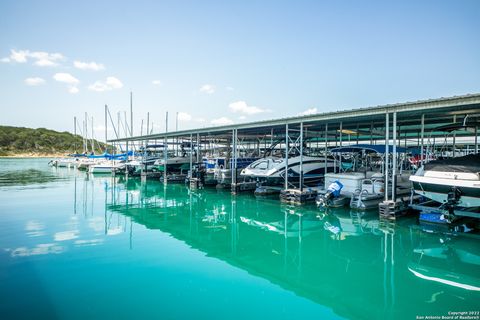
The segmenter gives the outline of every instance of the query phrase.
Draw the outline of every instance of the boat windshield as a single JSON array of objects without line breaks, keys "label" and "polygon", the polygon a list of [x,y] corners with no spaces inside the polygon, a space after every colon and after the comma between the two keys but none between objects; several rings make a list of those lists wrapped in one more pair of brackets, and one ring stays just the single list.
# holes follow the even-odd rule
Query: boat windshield
[{"label": "boat windshield", "polygon": [[268,169],[268,161],[262,161],[252,166],[252,168],[257,169],[263,170]]}]

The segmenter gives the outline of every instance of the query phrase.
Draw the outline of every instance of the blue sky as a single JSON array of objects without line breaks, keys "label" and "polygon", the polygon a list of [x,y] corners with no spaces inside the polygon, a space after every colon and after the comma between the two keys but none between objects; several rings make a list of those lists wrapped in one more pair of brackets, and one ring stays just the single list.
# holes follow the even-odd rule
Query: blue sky
[{"label": "blue sky", "polygon": [[103,105],[108,104],[112,112],[128,110],[130,90],[134,96],[134,134],[140,134],[140,123],[149,110],[155,133],[165,131],[165,111],[170,113],[170,129],[174,128],[175,113],[180,112],[179,128],[184,129],[297,115],[303,112],[325,112],[384,104],[480,92],[480,18],[480,1],[172,1],[15,1],[5,0],[0,2],[0,48],[1,124],[32,127],[44,127],[60,130],[73,130],[73,116],[83,117],[85,111],[94,117],[97,137],[103,137]]}]

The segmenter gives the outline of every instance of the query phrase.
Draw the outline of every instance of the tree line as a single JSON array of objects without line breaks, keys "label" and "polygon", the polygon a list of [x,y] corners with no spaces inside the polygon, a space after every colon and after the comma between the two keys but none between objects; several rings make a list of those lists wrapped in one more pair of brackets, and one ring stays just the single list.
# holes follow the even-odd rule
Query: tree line
[{"label": "tree line", "polygon": [[[62,153],[68,154],[75,153],[83,153],[84,149],[83,145],[84,143],[83,138],[79,135],[74,135],[68,132],[60,132],[43,128],[34,129],[30,128],[7,126],[0,126],[0,156],[5,156],[23,153],[45,154]],[[101,153],[105,152],[105,144],[94,139],[93,144],[95,153]],[[92,153],[92,140],[88,139],[88,153]],[[108,152],[111,152],[111,146],[108,146]]]}]

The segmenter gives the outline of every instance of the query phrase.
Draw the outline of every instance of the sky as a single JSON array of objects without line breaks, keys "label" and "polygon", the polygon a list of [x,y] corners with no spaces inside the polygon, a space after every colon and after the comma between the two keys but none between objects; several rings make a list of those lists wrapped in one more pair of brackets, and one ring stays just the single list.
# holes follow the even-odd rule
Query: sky
[{"label": "sky", "polygon": [[[85,112],[92,118],[96,138],[104,139],[104,104],[108,105],[115,124],[119,113],[124,122],[124,112],[129,111],[131,91],[133,94],[134,134],[146,133],[146,118],[149,111],[154,133],[165,131],[165,113],[169,113],[169,131],[175,130],[177,112],[179,130],[365,107],[480,92],[480,1],[318,1],[207,1],[108,1],[33,1],[1,0],[0,8],[0,125],[40,127],[73,132],[75,115],[81,127]],[[115,138],[109,120],[107,138]]]}]

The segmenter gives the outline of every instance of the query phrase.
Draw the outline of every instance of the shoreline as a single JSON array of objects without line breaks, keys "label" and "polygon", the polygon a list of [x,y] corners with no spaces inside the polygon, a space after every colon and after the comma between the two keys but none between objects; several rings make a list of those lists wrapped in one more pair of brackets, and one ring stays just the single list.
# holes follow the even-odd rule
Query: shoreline
[{"label": "shoreline", "polygon": [[33,154],[25,153],[27,154],[22,154],[8,155],[0,156],[0,159],[5,158],[49,158],[65,158],[69,157],[64,154]]}]

